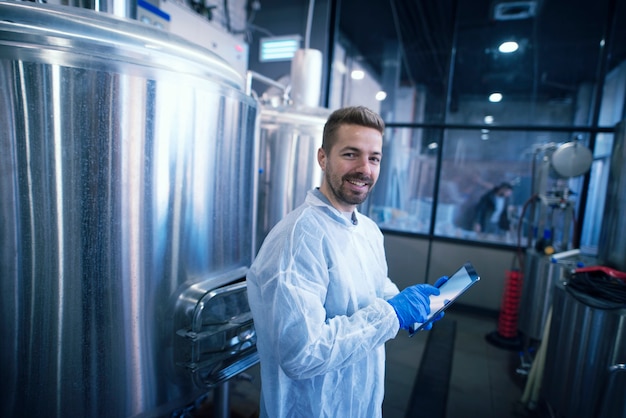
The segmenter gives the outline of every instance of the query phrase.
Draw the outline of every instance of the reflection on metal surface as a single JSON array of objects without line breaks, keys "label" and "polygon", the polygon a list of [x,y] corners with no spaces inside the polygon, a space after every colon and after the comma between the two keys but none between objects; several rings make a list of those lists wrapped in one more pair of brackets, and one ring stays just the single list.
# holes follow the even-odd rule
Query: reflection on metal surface
[{"label": "reflection on metal surface", "polygon": [[622,271],[626,271],[626,228],[626,196],[624,192],[626,188],[626,121],[622,121],[618,126],[617,133],[614,140],[610,163],[608,184],[600,237],[598,244],[598,257],[604,264]]},{"label": "reflection on metal surface", "polygon": [[0,277],[0,330],[5,341],[0,350],[0,374],[4,380],[0,400],[0,415],[111,417],[164,415],[202,390],[175,364],[173,346],[179,337],[173,318],[177,296],[197,283],[221,286],[244,277],[252,258],[254,235],[254,133],[257,104],[242,92],[243,78],[209,52],[163,32],[128,21],[86,10],[0,1]]}]

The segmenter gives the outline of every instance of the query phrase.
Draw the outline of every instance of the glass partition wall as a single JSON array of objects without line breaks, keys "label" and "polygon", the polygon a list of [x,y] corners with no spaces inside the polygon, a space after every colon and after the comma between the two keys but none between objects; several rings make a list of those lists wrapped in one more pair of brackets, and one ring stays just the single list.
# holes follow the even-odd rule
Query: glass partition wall
[{"label": "glass partition wall", "polygon": [[[580,197],[584,184],[584,176],[564,177],[548,171],[540,191],[538,181],[544,159],[564,144],[575,144],[586,149],[590,133],[560,129],[539,128],[522,130],[503,128],[479,128],[459,125],[442,128],[405,127],[399,123],[390,123],[393,127],[386,130],[383,151],[384,159],[379,180],[370,198],[361,209],[377,222],[381,228],[389,232],[413,234],[431,234],[438,237],[479,241],[507,245],[527,244],[527,237],[537,235],[536,226],[530,223],[540,201],[539,190],[543,196],[566,190],[568,194],[547,207],[543,216],[548,219],[545,227],[558,234],[568,229],[568,239],[578,241],[580,237],[577,227],[577,215],[580,211]],[[503,184],[510,188],[510,193],[502,200],[501,213],[494,221],[495,228],[486,227],[490,220],[486,218],[486,206],[491,193]],[[494,206],[490,211],[495,213],[497,197],[491,196]],[[565,208],[563,199],[567,199],[569,207]],[[560,240],[562,236],[554,236],[553,240]],[[590,151],[587,160],[591,165]],[[567,218],[568,224],[562,225]]]},{"label": "glass partition wall", "polygon": [[[355,0],[341,0],[339,12],[337,47],[341,52],[333,60],[330,108],[365,102],[380,112],[386,123],[381,174],[377,186],[361,210],[373,218],[386,233],[425,235],[443,239],[469,240],[492,245],[526,245],[527,240],[559,242],[564,249],[571,245],[595,248],[598,240],[614,126],[623,119],[626,94],[626,0],[604,0],[592,3],[581,0],[498,2],[478,0],[443,0],[439,2],[359,2]],[[357,64],[362,73],[354,79],[348,70]],[[363,30],[371,25],[377,26],[377,31]]]}]

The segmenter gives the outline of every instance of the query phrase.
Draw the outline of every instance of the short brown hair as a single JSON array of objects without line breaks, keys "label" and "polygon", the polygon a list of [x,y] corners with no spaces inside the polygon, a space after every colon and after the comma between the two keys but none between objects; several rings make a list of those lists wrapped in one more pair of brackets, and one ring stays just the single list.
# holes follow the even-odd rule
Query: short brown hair
[{"label": "short brown hair", "polygon": [[348,124],[356,125],[373,128],[379,131],[382,135],[384,131],[385,127],[384,121],[377,113],[366,107],[362,106],[351,106],[342,108],[335,111],[330,115],[324,127],[323,134],[322,149],[328,153],[336,141],[335,133],[340,126]]}]

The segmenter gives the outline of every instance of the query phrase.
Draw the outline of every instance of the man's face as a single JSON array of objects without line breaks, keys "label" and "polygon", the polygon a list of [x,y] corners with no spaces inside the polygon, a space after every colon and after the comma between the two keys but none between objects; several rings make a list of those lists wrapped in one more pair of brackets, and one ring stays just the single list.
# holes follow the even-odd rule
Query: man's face
[{"label": "man's face", "polygon": [[375,129],[356,125],[341,125],[336,133],[338,139],[328,154],[322,149],[318,149],[318,161],[325,175],[320,189],[329,200],[334,207],[343,212],[352,212],[356,206],[365,200],[378,178],[382,153],[382,134]]}]

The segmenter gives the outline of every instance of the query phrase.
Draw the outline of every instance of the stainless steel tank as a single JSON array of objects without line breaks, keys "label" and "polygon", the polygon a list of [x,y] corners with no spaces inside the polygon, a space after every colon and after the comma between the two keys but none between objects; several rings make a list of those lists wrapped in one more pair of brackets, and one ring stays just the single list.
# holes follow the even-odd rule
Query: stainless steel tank
[{"label": "stainless steel tank", "polygon": [[530,249],[526,252],[522,293],[519,310],[520,310],[518,328],[528,339],[541,340],[548,312],[551,307],[553,289],[555,282],[562,276],[562,268],[557,264],[552,262],[550,257]]},{"label": "stainless steel tank", "polygon": [[626,337],[626,306],[622,305],[621,309],[613,304],[609,308],[588,295],[559,283],[555,286],[553,298],[553,310],[541,390],[543,399],[547,401],[556,416],[584,418],[604,417],[609,418],[626,418]]},{"label": "stainless steel tank", "polygon": [[317,150],[321,147],[324,125],[331,112],[323,108],[313,108],[277,107],[263,106],[260,111],[259,166],[257,239],[257,251],[272,227],[288,213],[304,201],[307,191],[321,184],[322,172],[317,161]]},{"label": "stainless steel tank", "polygon": [[626,119],[618,125],[613,145],[607,187],[607,192],[600,236],[598,244],[598,258],[606,265],[622,271],[626,271],[626,228],[626,195],[624,191],[626,187]]},{"label": "stainless steel tank", "polygon": [[577,250],[571,250],[558,253],[551,256],[546,255],[533,249],[526,250],[523,286],[519,309],[519,316],[518,327],[525,337],[534,340],[541,340],[543,335],[549,310],[552,306],[552,297],[555,284],[563,280],[570,271],[578,266],[594,264],[598,261],[589,256],[583,255]]},{"label": "stainless steel tank", "polygon": [[83,9],[2,1],[0,7],[0,332],[3,340],[0,351],[0,416],[97,417],[164,416],[237,372],[255,361],[254,334],[245,296],[245,276],[254,252],[255,145],[257,103],[243,93],[244,79],[214,54],[166,33],[134,22]]}]

